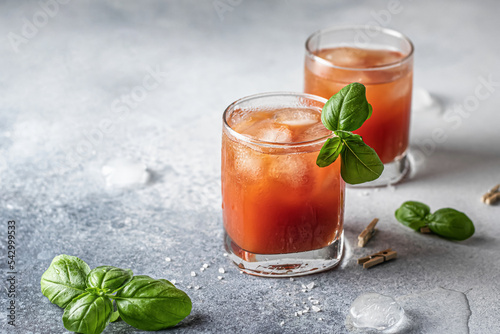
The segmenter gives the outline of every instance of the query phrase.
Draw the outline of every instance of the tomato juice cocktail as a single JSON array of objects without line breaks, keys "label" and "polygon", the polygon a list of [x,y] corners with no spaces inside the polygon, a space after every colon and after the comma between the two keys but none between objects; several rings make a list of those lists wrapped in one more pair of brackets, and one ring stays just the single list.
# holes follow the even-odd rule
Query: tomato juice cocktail
[{"label": "tomato juice cocktail", "polygon": [[[222,199],[224,228],[226,235],[226,247],[233,256],[233,260],[242,268],[253,274],[265,274],[292,275],[323,270],[337,263],[340,259],[342,249],[341,240],[343,230],[344,182],[340,176],[340,159],[326,168],[321,168],[316,165],[317,156],[323,144],[333,134],[321,124],[320,111],[326,100],[304,94],[282,93],[270,93],[253,96],[237,101],[228,108],[224,115],[222,146]],[[297,253],[306,253],[301,260],[295,257]],[[328,248],[335,247],[334,251]]]},{"label": "tomato juice cocktail", "polygon": [[371,31],[364,27],[355,27],[351,28],[326,29],[311,35],[306,44],[305,77],[304,92],[329,98],[346,85],[353,82],[362,83],[366,88],[367,101],[373,106],[372,116],[355,132],[363,137],[364,142],[374,149],[384,164],[404,159],[408,148],[411,107],[413,64],[413,47],[410,41],[402,35],[391,30],[372,27]]}]

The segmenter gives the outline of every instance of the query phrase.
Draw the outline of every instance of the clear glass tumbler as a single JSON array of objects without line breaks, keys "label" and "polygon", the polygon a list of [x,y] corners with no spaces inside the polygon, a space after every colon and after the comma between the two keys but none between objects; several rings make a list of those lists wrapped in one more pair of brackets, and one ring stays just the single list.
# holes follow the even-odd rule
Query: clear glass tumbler
[{"label": "clear glass tumbler", "polygon": [[407,154],[409,135],[412,89],[413,65],[413,44],[408,38],[396,31],[379,27],[363,26],[329,28],[315,32],[306,40],[305,73],[304,92],[329,98],[350,82],[358,82],[365,85],[368,102],[373,106],[373,114],[356,133],[362,136],[364,141],[376,151],[384,165],[384,171],[380,178],[374,181],[360,185],[361,187],[380,186],[399,182],[407,175],[411,168]]},{"label": "clear glass tumbler", "polygon": [[326,100],[320,97],[301,93],[264,93],[243,98],[228,106],[223,115],[222,156],[222,203],[226,250],[234,263],[244,272],[255,275],[288,277],[322,271],[336,266],[340,261],[343,250],[343,217],[345,184],[340,175],[340,160],[325,168],[316,166],[317,155],[325,141],[334,135],[321,124],[320,114]]}]

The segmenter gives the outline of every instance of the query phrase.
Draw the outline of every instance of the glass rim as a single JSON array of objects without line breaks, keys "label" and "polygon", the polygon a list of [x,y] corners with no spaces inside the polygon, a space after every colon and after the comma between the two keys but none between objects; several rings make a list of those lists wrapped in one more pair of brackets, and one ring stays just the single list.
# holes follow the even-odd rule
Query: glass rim
[{"label": "glass rim", "polygon": [[229,105],[223,113],[223,127],[229,134],[238,140],[258,146],[270,148],[296,148],[305,147],[320,143],[325,141],[329,138],[335,137],[335,134],[332,132],[328,135],[306,141],[289,143],[273,142],[256,139],[240,133],[233,129],[228,123],[228,116],[230,112],[234,110],[237,105],[243,102],[261,98],[277,96],[283,96],[305,98],[325,104],[328,100],[322,97],[312,94],[292,92],[268,92],[264,93],[259,93],[240,98]]},{"label": "glass rim", "polygon": [[[356,71],[371,71],[388,69],[401,66],[412,58],[414,51],[414,46],[411,40],[407,36],[400,32],[395,30],[378,26],[362,25],[347,25],[345,26],[336,26],[324,28],[316,31],[309,36],[305,42],[306,56],[311,58],[332,68],[343,70]],[[372,29],[394,37],[399,38],[407,42],[410,47],[410,50],[407,55],[400,60],[377,66],[366,68],[355,68],[335,65],[329,61],[316,55],[310,50],[309,45],[312,39],[320,35],[331,32],[338,31],[370,30]]]}]

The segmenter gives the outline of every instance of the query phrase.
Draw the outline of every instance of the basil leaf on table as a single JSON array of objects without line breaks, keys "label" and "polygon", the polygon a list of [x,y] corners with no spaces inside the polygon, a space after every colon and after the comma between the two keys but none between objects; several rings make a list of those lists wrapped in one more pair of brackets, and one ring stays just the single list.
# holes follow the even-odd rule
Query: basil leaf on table
[{"label": "basil leaf on table", "polygon": [[342,151],[343,147],[342,143],[339,137],[328,138],[327,140],[321,149],[319,154],[317,158],[316,164],[320,167],[324,167],[328,166],[334,162],[338,157]]},{"label": "basil leaf on table", "polygon": [[421,228],[426,226],[427,224],[425,219],[428,214],[430,214],[430,208],[425,204],[419,202],[413,201],[408,201],[403,203],[400,208],[396,210],[395,215],[397,220],[406,226],[411,228],[417,231]]},{"label": "basil leaf on table", "polygon": [[366,90],[365,86],[359,83],[352,83],[342,88],[337,94],[336,94],[329,99],[323,108],[321,116],[322,122],[326,128],[332,131],[340,130],[349,131],[354,131],[361,127],[364,122],[371,116],[372,108],[366,98]]},{"label": "basil leaf on table", "polygon": [[122,319],[129,324],[139,329],[151,331],[163,329],[174,326],[190,314],[192,307],[191,301],[187,294],[177,288],[168,281],[163,279],[157,280],[145,275],[139,275],[132,278],[114,297],[118,310]]},{"label": "basil leaf on table", "polygon": [[74,332],[88,334],[100,334],[106,327],[110,321],[113,310],[113,305],[110,299],[105,296],[97,296],[89,293],[85,293],[72,301],[66,308],[63,315],[63,324],[66,329]]},{"label": "basil leaf on table", "polygon": [[440,209],[433,213],[430,213],[430,208],[426,205],[422,203],[414,201],[409,201],[402,204],[400,208],[396,210],[395,215],[397,220],[403,224],[419,232],[421,227],[428,227],[434,233],[445,238],[455,240],[463,240],[467,239],[473,235],[475,231],[474,225],[470,218],[464,213],[451,208],[446,208]]},{"label": "basil leaf on table", "polygon": [[446,238],[460,241],[469,238],[474,234],[475,230],[474,226],[469,217],[463,213],[454,209],[448,208],[443,208],[428,216],[428,226],[431,231]]},{"label": "basil leaf on table", "polygon": [[341,175],[344,181],[350,184],[358,184],[374,180],[378,178],[384,170],[384,166],[383,164],[374,150],[363,142],[361,136],[347,132],[339,133],[344,146],[344,148],[341,153],[342,162],[341,169]]},{"label": "basil leaf on table", "polygon": [[103,290],[107,289],[107,290],[112,292],[119,288],[127,282],[132,279],[133,274],[132,270],[128,269],[123,269],[111,266],[100,266],[93,269],[90,272],[87,277],[87,286],[93,288],[98,288]]},{"label": "basil leaf on table", "polygon": [[86,278],[90,270],[89,266],[83,261],[77,257],[66,255],[59,255],[53,259],[49,267],[44,273],[41,278],[41,291],[51,302],[63,308],[67,306],[74,298],[84,293],[86,288]]}]

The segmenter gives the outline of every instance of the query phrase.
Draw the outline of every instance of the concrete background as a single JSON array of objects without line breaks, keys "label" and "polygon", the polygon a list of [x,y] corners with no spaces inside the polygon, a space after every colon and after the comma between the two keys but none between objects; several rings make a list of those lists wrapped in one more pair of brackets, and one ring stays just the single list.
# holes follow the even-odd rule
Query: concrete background
[{"label": "concrete background", "polygon": [[[169,333],[222,333],[348,333],[344,322],[351,302],[363,292],[378,292],[398,298],[427,295],[439,288],[466,294],[461,303],[446,306],[446,298],[432,305],[443,305],[432,314],[421,304],[419,323],[411,330],[424,333],[460,333],[499,333],[500,245],[499,205],[486,207],[478,198],[500,180],[500,96],[499,1],[430,1],[306,1],[293,0],[271,1],[232,0],[184,1],[3,1],[0,5],[0,175],[0,271],[7,277],[7,220],[17,221],[17,327],[6,325],[7,293],[0,292],[0,333],[64,333],[61,310],[40,293],[40,277],[54,256],[61,254],[77,255],[92,267],[108,264],[132,269],[134,273],[172,280],[193,299],[193,313]],[[222,111],[235,99],[262,91],[302,91],[304,43],[309,34],[323,27],[350,24],[374,24],[397,29],[411,38],[416,46],[414,87],[428,90],[442,104],[442,110],[414,110],[410,141],[418,165],[411,180],[397,186],[375,190],[348,189],[345,215],[348,252],[340,269],[296,279],[266,279],[242,275],[223,255],[220,192],[220,144]],[[466,212],[476,224],[476,234],[465,242],[454,242],[415,233],[397,222],[392,213],[406,200],[423,200],[434,210],[449,206]],[[125,188],[108,187],[100,168],[117,157],[147,165],[153,177],[147,185]],[[356,264],[356,258],[391,246],[398,251],[399,259],[366,271]],[[373,217],[380,217],[379,233],[364,250],[355,246],[356,236]],[[319,299],[321,312],[294,316],[309,303],[308,297]],[[111,324],[104,333],[129,333],[135,330],[123,322]],[[453,314],[460,314],[461,323],[445,325]],[[303,293],[301,285],[316,282],[313,290]],[[202,273],[199,268],[205,263],[211,265]]]}]

